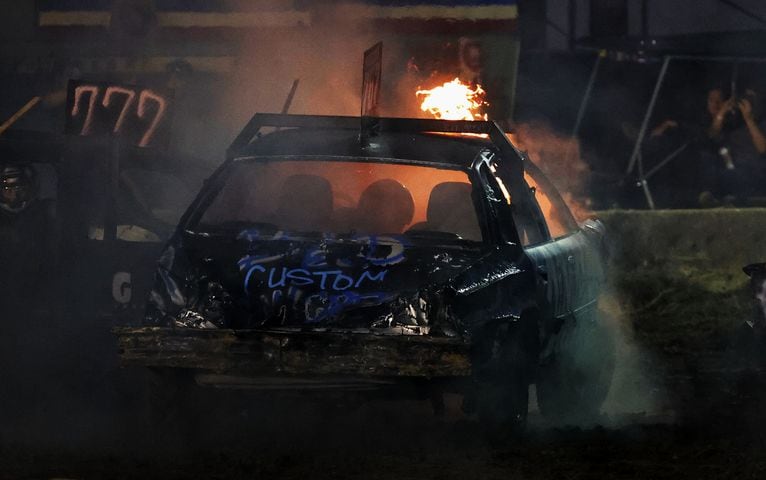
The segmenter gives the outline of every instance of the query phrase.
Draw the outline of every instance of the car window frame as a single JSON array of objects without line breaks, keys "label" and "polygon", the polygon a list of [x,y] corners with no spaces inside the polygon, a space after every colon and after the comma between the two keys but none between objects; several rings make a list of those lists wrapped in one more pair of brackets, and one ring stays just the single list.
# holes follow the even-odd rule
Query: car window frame
[{"label": "car window frame", "polygon": [[[490,149],[483,149],[477,155],[473,162],[471,170],[476,178],[476,184],[480,186],[481,202],[485,209],[484,217],[486,221],[487,235],[491,237],[495,245],[512,243],[521,245],[520,238],[513,214],[513,205],[507,201],[504,195],[509,188],[501,178],[498,182],[497,174],[492,171],[492,165],[498,160],[498,154]],[[504,186],[500,185],[501,180]]]},{"label": "car window frame", "polygon": [[563,213],[561,219],[567,231],[564,235],[553,236],[550,232],[550,227],[547,220],[539,207],[539,203],[534,193],[536,189],[528,185],[525,178],[524,182],[531,192],[530,196],[537,206],[548,230],[548,239],[540,242],[532,243],[524,246],[527,247],[544,244],[571,236],[580,230],[580,226],[573,214],[556,187],[537,165],[527,156],[524,156],[524,170],[534,180],[538,187],[546,191],[546,195],[554,207]]},{"label": "car window frame", "polygon": [[[496,166],[491,175],[497,177],[505,185],[511,198],[509,209],[511,215],[515,242],[524,247],[545,243],[552,239],[548,229],[548,225],[540,208],[524,178],[524,170],[512,171],[512,161],[505,159],[502,153],[488,148],[488,161]],[[524,244],[522,240],[522,224],[516,220],[520,217],[528,217],[529,222],[523,223],[536,230],[536,234],[540,239],[535,242]],[[513,152],[523,163],[527,157],[520,152],[513,145]]]}]

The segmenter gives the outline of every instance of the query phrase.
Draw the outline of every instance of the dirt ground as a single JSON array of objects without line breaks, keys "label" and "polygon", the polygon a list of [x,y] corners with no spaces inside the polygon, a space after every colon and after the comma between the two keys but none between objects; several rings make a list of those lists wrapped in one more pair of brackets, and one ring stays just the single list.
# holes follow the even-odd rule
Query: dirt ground
[{"label": "dirt ground", "polygon": [[[578,479],[635,479],[766,478],[766,415],[762,410],[763,381],[752,378],[750,396],[741,394],[740,380],[667,377],[661,388],[675,388],[677,396],[662,394],[663,401],[650,403],[653,411],[620,411],[619,403],[594,424],[574,426],[550,424],[532,408],[527,436],[520,441],[499,445],[489,444],[475,419],[461,414],[458,397],[449,396],[446,417],[434,418],[428,401],[376,400],[359,407],[311,397],[257,397],[224,393],[226,399],[206,403],[213,406],[160,436],[148,425],[145,413],[135,408],[141,401],[139,392],[123,392],[113,386],[126,380],[106,377],[76,385],[63,383],[55,390],[34,388],[26,404],[4,413],[0,459],[0,478],[146,479],[269,478],[369,478],[440,479],[457,478]],[[658,385],[657,378],[645,378],[643,382]],[[217,390],[203,394],[222,395]]]},{"label": "dirt ground", "polygon": [[750,307],[745,296],[735,292],[714,293],[671,277],[661,281],[644,278],[639,272],[616,285],[621,339],[615,383],[601,418],[584,425],[551,424],[538,414],[533,399],[528,431],[524,439],[503,445],[489,444],[477,421],[460,413],[460,398],[449,396],[446,417],[434,418],[428,401],[380,399],[361,405],[310,395],[299,397],[261,397],[205,391],[203,406],[187,421],[178,423],[160,436],[141,406],[145,400],[139,373],[118,368],[109,324],[94,318],[74,325],[63,322],[49,325],[41,314],[23,320],[23,328],[4,332],[7,348],[0,350],[3,382],[0,418],[0,478],[16,479],[176,479],[329,478],[466,479],[651,479],[766,478],[766,382],[762,376],[733,370],[730,339]]},{"label": "dirt ground", "polygon": [[[425,407],[399,402],[394,402],[340,418],[314,413],[270,415],[264,422],[247,419],[231,423],[226,441],[220,435],[212,435],[192,443],[180,441],[159,446],[153,444],[154,439],[122,434],[112,435],[96,434],[86,442],[76,440],[69,444],[61,437],[57,441],[5,447],[0,455],[1,478],[176,478],[180,479],[215,478],[378,478],[430,479],[469,478],[566,479],[637,479],[763,478],[766,473],[766,439],[757,431],[742,432],[663,423],[667,418],[636,417],[623,419],[626,423],[617,426],[578,428],[535,425],[536,417],[525,440],[513,445],[493,446],[486,443],[475,421],[437,421],[428,416]],[[91,444],[102,435],[102,444]],[[57,431],[54,436],[67,436]]]}]

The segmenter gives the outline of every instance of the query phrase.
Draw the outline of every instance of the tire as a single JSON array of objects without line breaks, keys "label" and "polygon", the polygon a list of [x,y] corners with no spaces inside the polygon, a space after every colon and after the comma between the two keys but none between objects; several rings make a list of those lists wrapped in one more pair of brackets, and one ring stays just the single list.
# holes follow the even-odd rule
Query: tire
[{"label": "tire", "polygon": [[538,349],[537,316],[531,312],[526,314],[517,322],[499,326],[492,334],[491,351],[494,352],[482,372],[476,376],[476,404],[479,420],[491,443],[503,443],[519,439],[525,432],[527,420],[529,396],[529,387],[534,377]]},{"label": "tire", "polygon": [[538,406],[542,414],[550,420],[577,423],[590,422],[598,419],[602,405],[608,394],[611,385],[615,364],[615,344],[613,335],[603,323],[603,313],[597,312],[595,320],[580,321],[578,325],[573,321],[563,327],[558,339],[558,346],[550,362],[540,367],[537,383],[537,392]]},{"label": "tire", "polygon": [[146,431],[152,434],[152,438],[162,446],[173,444],[182,445],[187,440],[194,438],[198,428],[199,417],[195,414],[196,392],[200,388],[196,386],[192,372],[173,369],[148,369],[146,380]]}]

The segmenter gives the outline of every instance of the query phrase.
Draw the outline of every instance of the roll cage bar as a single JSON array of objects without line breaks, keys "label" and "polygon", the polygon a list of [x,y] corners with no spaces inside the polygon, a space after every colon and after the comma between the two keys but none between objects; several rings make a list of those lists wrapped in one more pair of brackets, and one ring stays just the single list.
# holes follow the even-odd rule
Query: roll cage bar
[{"label": "roll cage bar", "polygon": [[[457,121],[430,119],[400,118],[376,118],[376,132],[399,133],[461,133],[486,135],[490,141],[510,164],[508,166],[516,176],[523,177],[523,156],[510,141],[503,130],[494,121]],[[264,127],[345,130],[359,130],[361,118],[349,116],[300,115],[257,113],[248,122],[227,150],[226,159],[230,160],[244,154],[244,150],[258,137]]]},{"label": "roll cage bar", "polygon": [[[431,133],[442,133],[486,135],[491,145],[495,147],[503,160],[502,166],[505,170],[505,176],[516,202],[524,208],[534,212],[542,219],[542,214],[532,198],[524,179],[525,164],[531,164],[526,155],[516,148],[499,125],[493,121],[460,121],[431,119],[375,117],[374,131],[366,131],[366,138],[382,133],[408,133],[412,134]],[[238,157],[246,154],[245,149],[260,136],[259,134],[264,127],[321,129],[336,130],[360,130],[361,117],[345,116],[303,115],[256,113],[245,126],[227,150],[225,164]],[[363,139],[364,135],[360,135],[360,143],[364,149]]]}]

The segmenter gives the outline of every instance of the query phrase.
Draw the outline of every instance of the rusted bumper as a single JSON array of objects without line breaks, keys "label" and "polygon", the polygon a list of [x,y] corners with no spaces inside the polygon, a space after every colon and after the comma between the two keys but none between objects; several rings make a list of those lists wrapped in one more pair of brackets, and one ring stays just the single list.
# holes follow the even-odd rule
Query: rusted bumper
[{"label": "rusted bumper", "polygon": [[118,328],[113,331],[118,337],[122,365],[181,368],[227,375],[270,376],[346,376],[372,378],[419,378],[462,377],[471,375],[469,345],[464,339],[434,337],[422,335],[379,335],[341,332],[294,332],[251,330],[206,330],[159,328]]}]

